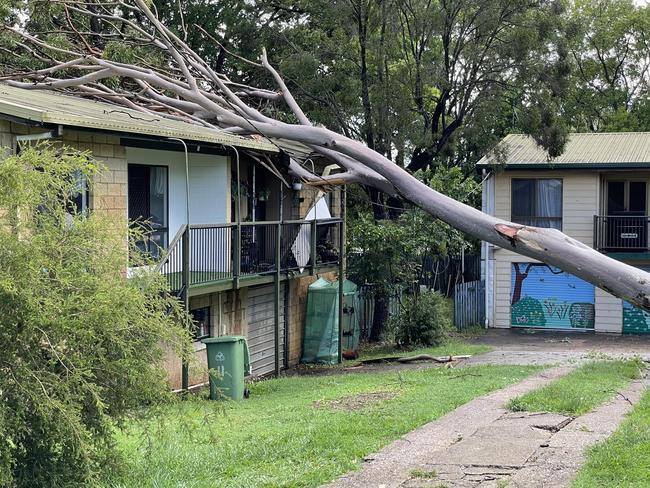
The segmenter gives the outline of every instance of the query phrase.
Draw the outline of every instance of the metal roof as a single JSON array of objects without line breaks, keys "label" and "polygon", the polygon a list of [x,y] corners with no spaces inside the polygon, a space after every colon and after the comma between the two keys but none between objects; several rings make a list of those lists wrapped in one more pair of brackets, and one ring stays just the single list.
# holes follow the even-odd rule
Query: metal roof
[{"label": "metal roof", "polygon": [[268,152],[278,152],[278,147],[263,139],[252,139],[219,132],[214,130],[189,123],[170,119],[163,116],[153,116],[124,107],[83,98],[62,94],[48,90],[31,90],[0,84],[0,114],[4,114],[17,118],[45,124],[51,124],[119,133],[127,133],[167,138],[172,137],[187,140],[221,145],[225,144]]},{"label": "metal roof", "polygon": [[[549,159],[545,150],[539,147],[531,136],[519,134],[510,134],[503,139],[501,144],[506,150],[505,164],[508,169],[575,168],[621,168],[650,167],[650,132],[622,132],[618,133],[571,133],[562,156]],[[483,166],[500,165],[500,161],[493,155],[489,155],[482,158],[477,164]]]}]

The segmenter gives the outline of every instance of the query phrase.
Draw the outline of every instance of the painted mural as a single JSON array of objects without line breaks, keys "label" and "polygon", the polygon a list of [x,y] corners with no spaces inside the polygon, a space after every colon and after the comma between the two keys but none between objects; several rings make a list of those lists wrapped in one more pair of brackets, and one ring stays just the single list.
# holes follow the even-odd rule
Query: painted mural
[{"label": "painted mural", "polygon": [[518,327],[593,329],[595,320],[595,291],[592,285],[576,277],[557,268],[540,263],[512,263],[511,288],[511,326]]},{"label": "painted mural", "polygon": [[650,334],[650,314],[634,306],[627,301],[623,301],[623,334]]},{"label": "painted mural", "polygon": [[[650,314],[649,314],[641,309],[634,306],[627,301],[623,301],[623,334],[650,334]],[[645,271],[650,272],[650,266],[638,266]]]}]

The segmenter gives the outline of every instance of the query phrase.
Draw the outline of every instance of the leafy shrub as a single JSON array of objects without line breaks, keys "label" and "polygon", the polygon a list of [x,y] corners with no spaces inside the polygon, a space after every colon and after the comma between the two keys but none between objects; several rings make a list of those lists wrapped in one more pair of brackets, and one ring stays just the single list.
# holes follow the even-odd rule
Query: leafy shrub
[{"label": "leafy shrub", "polygon": [[21,154],[0,161],[0,348],[0,486],[25,487],[97,486],[104,470],[120,467],[113,440],[114,429],[126,416],[145,413],[142,405],[157,404],[171,396],[161,362],[167,349],[172,348],[180,354],[187,353],[190,343],[186,328],[187,318],[176,300],[162,293],[164,281],[158,273],[143,273],[131,279],[124,277],[128,252],[125,237],[126,221],[98,211],[83,216],[74,211],[74,198],[78,191],[76,174],[92,181],[99,168],[84,154],[42,146],[21,148]]},{"label": "leafy shrub", "polygon": [[391,319],[391,326],[395,334],[395,339],[398,345],[406,348],[419,345],[426,346],[435,346],[441,344],[446,339],[452,324],[452,312],[447,299],[442,294],[432,291],[424,291],[417,295],[404,299],[402,310]]}]

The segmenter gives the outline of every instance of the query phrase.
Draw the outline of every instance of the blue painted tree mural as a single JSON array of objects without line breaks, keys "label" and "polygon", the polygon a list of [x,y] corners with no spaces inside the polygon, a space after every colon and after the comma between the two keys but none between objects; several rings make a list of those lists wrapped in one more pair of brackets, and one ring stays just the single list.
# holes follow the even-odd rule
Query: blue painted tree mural
[{"label": "blue painted tree mural", "polygon": [[542,263],[512,263],[511,326],[558,328],[579,328],[588,329],[594,327],[595,311],[595,293],[593,285],[561,270]]}]

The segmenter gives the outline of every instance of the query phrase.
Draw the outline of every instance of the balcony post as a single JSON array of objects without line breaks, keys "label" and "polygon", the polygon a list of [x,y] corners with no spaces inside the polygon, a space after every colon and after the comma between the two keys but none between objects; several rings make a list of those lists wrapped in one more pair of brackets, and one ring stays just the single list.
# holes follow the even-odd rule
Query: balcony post
[{"label": "balcony post", "polygon": [[346,186],[341,187],[340,210],[339,235],[339,279],[338,300],[339,306],[338,311],[339,323],[338,336],[339,340],[338,355],[338,362],[342,364],[343,343],[343,331],[344,315],[344,285],[346,269],[345,255],[346,229],[345,223],[346,215]]},{"label": "balcony post", "polygon": [[310,224],[311,233],[310,231],[310,249],[311,269],[310,274],[314,275],[316,271],[316,260],[317,254],[316,250],[317,236],[317,221],[314,217]]},{"label": "balcony post", "polygon": [[594,215],[593,234],[593,248],[599,251],[601,250],[601,248],[599,240],[599,235],[600,233],[598,228],[599,224],[599,220],[598,215]]},{"label": "balcony post", "polygon": [[[182,255],[181,284],[183,305],[186,313],[189,313],[189,299],[190,275],[190,230],[189,226],[186,226],[182,235]],[[189,390],[189,368],[187,359],[183,358],[182,364],[181,387],[185,395]]]},{"label": "balcony post", "polygon": [[237,224],[233,229],[234,233],[233,246],[233,272],[234,288],[238,290],[240,286],[241,258],[241,225],[238,221]]},{"label": "balcony post", "polygon": [[281,262],[281,233],[282,225],[279,221],[276,227],[275,252],[275,261],[274,304],[274,327],[275,361],[275,376],[278,377],[280,373],[280,314],[281,306],[280,302],[281,298]]}]

